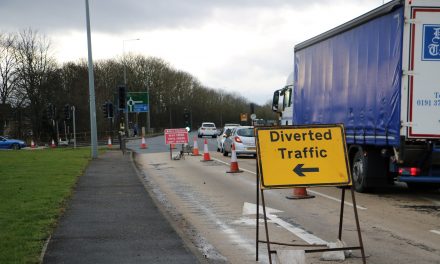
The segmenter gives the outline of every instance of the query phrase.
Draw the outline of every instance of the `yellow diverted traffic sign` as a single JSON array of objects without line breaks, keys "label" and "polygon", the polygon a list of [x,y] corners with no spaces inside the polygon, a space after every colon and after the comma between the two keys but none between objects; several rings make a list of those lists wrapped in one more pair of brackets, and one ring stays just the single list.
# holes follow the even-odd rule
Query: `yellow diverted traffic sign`
[{"label": "yellow diverted traffic sign", "polygon": [[351,179],[347,156],[344,129],[342,125],[314,125],[312,126],[290,126],[273,128],[267,127],[260,127],[256,128],[256,134],[258,153],[258,159],[261,182],[261,187],[266,188],[279,188],[299,186],[328,185],[342,186],[351,185]]}]

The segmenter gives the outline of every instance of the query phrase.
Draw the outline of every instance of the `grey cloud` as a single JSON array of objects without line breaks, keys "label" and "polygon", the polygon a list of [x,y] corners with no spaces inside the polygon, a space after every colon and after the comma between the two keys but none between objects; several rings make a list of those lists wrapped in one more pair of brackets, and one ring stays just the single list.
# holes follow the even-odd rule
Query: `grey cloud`
[{"label": "grey cloud", "polygon": [[[135,30],[147,30],[161,28],[188,27],[194,27],[209,19],[215,9],[229,9],[266,8],[284,6],[288,7],[301,8],[308,5],[307,1],[297,0],[218,0],[214,1],[204,0],[156,0],[152,1],[130,0],[90,0],[91,23],[94,30],[102,32],[119,32]],[[3,30],[12,31],[29,27],[49,32],[68,30],[83,30],[85,22],[85,0],[40,0],[36,1],[28,0],[0,0],[0,22]],[[314,3],[326,2],[330,0],[315,0]]]}]

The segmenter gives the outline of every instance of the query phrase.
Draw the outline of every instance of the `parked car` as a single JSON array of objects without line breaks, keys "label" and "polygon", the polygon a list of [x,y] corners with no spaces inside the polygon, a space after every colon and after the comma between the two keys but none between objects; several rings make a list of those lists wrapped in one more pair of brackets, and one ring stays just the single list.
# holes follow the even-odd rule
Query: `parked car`
[{"label": "parked car", "polygon": [[229,123],[226,123],[224,127],[219,132],[217,138],[217,152],[223,152],[223,144],[226,137],[226,132],[228,129],[230,130],[241,125],[237,124]]},{"label": "parked car", "polygon": [[214,123],[210,122],[203,122],[201,126],[198,130],[198,137],[200,138],[204,136],[210,136],[213,138],[217,137],[217,129]]},{"label": "parked car", "polygon": [[235,144],[236,155],[246,154],[250,154],[256,157],[256,149],[254,131],[254,126],[241,126],[233,129],[230,135],[226,137],[226,138],[223,144],[223,155],[228,157],[228,154],[232,152],[232,144]]},{"label": "parked car", "polygon": [[0,148],[3,149],[15,149],[17,150],[26,147],[26,143],[24,141],[15,139],[9,139],[5,137],[0,136]]}]

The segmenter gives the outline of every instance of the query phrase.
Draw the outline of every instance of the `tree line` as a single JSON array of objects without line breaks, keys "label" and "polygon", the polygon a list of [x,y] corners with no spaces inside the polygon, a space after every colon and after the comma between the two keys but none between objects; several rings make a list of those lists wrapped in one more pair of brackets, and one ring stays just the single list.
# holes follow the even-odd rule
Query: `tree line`
[{"label": "tree line", "polygon": [[[32,29],[26,29],[16,33],[4,33],[0,35],[0,134],[27,139],[31,137],[35,140],[48,141],[56,136],[72,129],[71,119],[64,120],[63,110],[66,105],[75,106],[76,124],[76,131],[87,133],[90,129],[88,70],[87,60],[81,60],[59,64],[51,53],[50,39]],[[159,133],[164,128],[184,127],[184,112],[190,112],[192,128],[196,128],[204,121],[215,122],[219,127],[228,122],[240,123],[240,113],[250,113],[250,101],[239,94],[211,88],[204,85],[189,73],[174,68],[161,58],[133,54],[129,54],[120,58],[94,61],[96,115],[97,119],[98,137],[103,138],[113,131],[119,129],[119,124],[112,125],[101,111],[101,106],[107,101],[114,101],[117,95],[117,87],[124,83],[124,66],[127,78],[127,88],[129,92],[149,92],[150,127]],[[255,111],[259,119],[274,119],[269,103],[263,106],[255,105]],[[129,119],[132,123],[137,122],[144,127],[146,123],[146,115],[131,113]],[[48,117],[48,109],[51,104],[57,109],[53,118]]]}]

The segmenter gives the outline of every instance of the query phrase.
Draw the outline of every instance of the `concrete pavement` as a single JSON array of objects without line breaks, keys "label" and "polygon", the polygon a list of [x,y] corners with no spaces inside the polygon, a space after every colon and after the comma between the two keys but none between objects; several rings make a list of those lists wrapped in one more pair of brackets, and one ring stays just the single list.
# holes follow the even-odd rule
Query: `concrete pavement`
[{"label": "concrete pavement", "polygon": [[141,182],[133,165],[130,154],[123,156],[120,151],[109,151],[95,160],[91,161],[85,173],[79,180],[67,209],[49,242],[42,263],[201,263],[200,259],[185,244],[156,206]]}]

